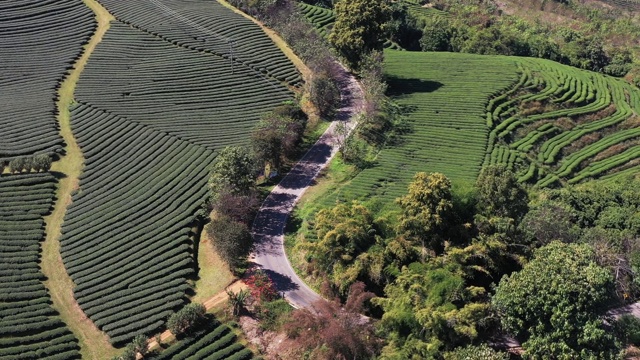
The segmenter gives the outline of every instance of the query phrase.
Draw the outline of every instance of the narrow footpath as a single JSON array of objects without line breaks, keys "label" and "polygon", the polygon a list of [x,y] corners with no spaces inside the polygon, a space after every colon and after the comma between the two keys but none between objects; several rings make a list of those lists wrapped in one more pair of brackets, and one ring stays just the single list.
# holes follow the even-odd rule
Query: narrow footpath
[{"label": "narrow footpath", "polygon": [[94,0],[84,0],[85,5],[93,10],[98,24],[95,32],[87,43],[81,56],[61,84],[58,93],[57,109],[60,132],[66,145],[64,155],[59,160],[52,164],[51,172],[60,176],[56,196],[56,200],[52,213],[45,218],[46,228],[46,238],[42,245],[41,269],[47,279],[44,283],[50,294],[55,309],[59,312],[62,319],[78,339],[82,358],[91,359],[108,359],[119,353],[110,343],[106,334],[99,330],[80,308],[73,295],[74,283],[67,273],[61,258],[60,249],[61,226],[68,207],[72,201],[72,192],[77,190],[84,160],[80,149],[73,135],[70,124],[70,115],[69,108],[74,100],[73,96],[77,82],[88,60],[96,46],[102,39],[109,27],[110,22],[114,19],[107,11]]},{"label": "narrow footpath", "polygon": [[359,83],[345,68],[341,66],[341,74],[339,83],[341,94],[342,103],[335,120],[315,144],[270,193],[261,206],[253,224],[252,230],[255,246],[254,252],[249,260],[264,270],[272,278],[279,292],[283,293],[286,300],[293,306],[297,308],[310,308],[315,301],[321,300],[321,296],[308,287],[297,275],[293,269],[286,255],[284,245],[284,232],[287,220],[296,204],[323,168],[325,168],[338,151],[337,125],[341,122],[345,124],[350,133],[355,126],[356,117],[363,109],[363,93]]}]

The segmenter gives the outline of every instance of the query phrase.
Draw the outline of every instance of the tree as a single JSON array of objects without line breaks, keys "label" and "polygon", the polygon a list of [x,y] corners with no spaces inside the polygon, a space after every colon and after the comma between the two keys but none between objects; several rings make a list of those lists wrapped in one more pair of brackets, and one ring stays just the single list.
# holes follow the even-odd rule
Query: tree
[{"label": "tree", "polygon": [[31,161],[25,157],[19,157],[12,159],[9,163],[9,168],[12,173],[19,173],[25,170],[27,170],[27,171],[31,169]]},{"label": "tree", "polygon": [[385,39],[386,40],[389,27],[388,23],[391,18],[392,11],[388,0],[339,0],[335,5],[335,14],[336,20],[332,31],[329,37],[329,41],[346,59],[350,67],[357,68],[364,54],[368,53],[374,50],[382,50]]},{"label": "tree", "polygon": [[556,241],[537,250],[533,259],[520,271],[502,279],[492,300],[493,305],[501,315],[501,321],[505,329],[523,341],[526,356],[535,359],[560,358],[605,359],[615,359],[619,350],[619,345],[612,335],[607,332],[600,317],[613,297],[613,278],[609,271],[596,264],[593,249],[585,244],[566,244]]},{"label": "tree", "polygon": [[246,278],[245,282],[249,288],[253,297],[259,301],[271,301],[277,299],[279,295],[276,288],[274,283],[267,273],[260,269],[256,269]]},{"label": "tree", "polygon": [[292,353],[290,358],[299,359],[303,358],[308,359],[374,359],[382,341],[375,334],[375,328],[372,320],[364,317],[354,310],[363,308],[363,302],[368,300],[373,294],[362,291],[363,284],[357,283],[351,287],[356,287],[349,291],[350,295],[347,301],[348,305],[344,307],[338,302],[319,301],[313,305],[313,310],[303,309],[296,310],[292,312],[290,321],[284,326],[289,339],[286,344]]},{"label": "tree", "polygon": [[47,154],[38,154],[40,155],[36,155],[33,159],[33,168],[37,171],[45,171],[45,172],[50,170],[52,162],[51,157]]},{"label": "tree", "polygon": [[566,243],[576,242],[580,234],[580,230],[574,223],[574,215],[572,210],[568,205],[553,201],[545,201],[534,206],[524,217],[520,225],[527,242],[539,246],[543,246],[548,244],[555,239]]},{"label": "tree", "polygon": [[271,164],[276,170],[280,169],[282,161],[294,154],[295,150],[301,139],[304,131],[305,123],[304,119],[295,118],[285,109],[277,109],[264,115],[254,129],[251,135],[254,153],[257,159],[261,161],[265,164]]},{"label": "tree", "polygon": [[215,200],[211,205],[213,210],[219,215],[223,215],[230,218],[231,220],[250,226],[251,223],[260,205],[260,201],[258,197],[257,191],[251,190],[246,194],[238,194],[231,191],[228,187],[220,188]]},{"label": "tree", "polygon": [[247,194],[254,184],[255,180],[255,163],[249,151],[243,147],[225,147],[218,155],[215,162],[212,166],[208,183],[212,200],[215,202],[216,198],[223,190],[228,191],[234,194]]},{"label": "tree", "polygon": [[503,166],[490,166],[482,168],[475,185],[478,190],[477,201],[477,213],[482,215],[488,218],[493,217],[513,218],[517,223],[526,213],[528,209],[527,205],[528,201],[527,193],[517,180],[514,173]]},{"label": "tree", "polygon": [[415,243],[421,243],[423,250],[428,250],[435,254],[441,254],[444,249],[444,232],[451,221],[453,205],[451,190],[451,182],[443,174],[437,173],[428,174],[421,171],[415,175],[408,188],[408,194],[396,200],[402,209],[402,213],[400,217],[399,232],[404,234]]},{"label": "tree", "polygon": [[213,247],[223,260],[233,269],[235,269],[243,264],[246,258],[252,250],[253,242],[251,234],[247,225],[243,223],[237,222],[228,216],[222,214],[218,214],[211,222],[208,227],[208,233],[212,241]]},{"label": "tree", "polygon": [[388,345],[383,349],[381,359],[435,359],[444,350],[451,350],[458,346],[470,344],[486,332],[491,313],[489,304],[475,301],[484,295],[484,289],[466,286],[460,270],[455,264],[443,264],[435,259],[426,264],[416,263],[404,267],[396,280],[385,287],[385,297],[373,299],[374,304],[380,305],[384,311],[379,328],[381,332],[387,334]]},{"label": "tree", "polygon": [[373,224],[373,218],[367,207],[355,201],[350,204],[342,203],[330,209],[323,209],[316,214],[315,221],[315,229],[319,241],[308,243],[307,248],[317,262],[327,274],[333,285],[338,287],[341,292],[345,292],[351,284],[355,282],[365,270],[360,257],[365,254],[370,247],[376,243],[376,230]]},{"label": "tree", "polygon": [[320,71],[316,70],[310,82],[309,89],[310,100],[316,108],[320,117],[324,119],[331,119],[340,105],[341,99],[340,89],[334,75],[333,77],[330,71]]},{"label": "tree", "polygon": [[133,339],[130,344],[128,344],[126,348],[131,350],[133,353],[142,355],[143,357],[147,354],[148,350],[148,346],[147,337],[143,334],[137,334]]},{"label": "tree", "polygon": [[193,303],[187,305],[177,312],[170,316],[167,322],[167,327],[174,335],[178,335],[189,332],[199,325],[204,321],[206,313],[206,308],[201,303]]}]

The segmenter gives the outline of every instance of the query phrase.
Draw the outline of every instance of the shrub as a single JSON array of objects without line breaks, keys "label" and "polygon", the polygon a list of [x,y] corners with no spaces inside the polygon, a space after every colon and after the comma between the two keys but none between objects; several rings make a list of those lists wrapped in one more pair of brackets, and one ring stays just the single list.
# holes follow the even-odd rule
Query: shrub
[{"label": "shrub", "polygon": [[618,338],[626,344],[636,345],[634,346],[640,345],[640,320],[633,315],[625,314],[618,319],[614,324],[614,329],[616,334]]},{"label": "shrub", "polygon": [[187,305],[176,313],[170,316],[167,322],[167,328],[175,335],[183,334],[189,332],[204,321],[206,312],[204,305],[197,303],[193,303]]},{"label": "shrub", "polygon": [[208,233],[213,240],[213,246],[215,250],[226,263],[233,269],[241,265],[252,249],[253,241],[249,228],[243,223],[237,222],[228,216],[220,214],[210,222],[208,229]]},{"label": "shrub", "polygon": [[41,154],[35,156],[32,161],[32,167],[37,171],[45,171],[43,172],[49,171],[51,167],[52,161],[50,156],[46,154]]}]

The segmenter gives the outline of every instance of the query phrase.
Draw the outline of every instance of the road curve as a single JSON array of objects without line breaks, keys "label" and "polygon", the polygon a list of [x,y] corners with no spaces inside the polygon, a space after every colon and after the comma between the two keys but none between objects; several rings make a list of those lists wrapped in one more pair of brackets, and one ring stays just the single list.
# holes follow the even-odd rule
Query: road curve
[{"label": "road curve", "polygon": [[286,255],[284,247],[284,232],[287,220],[295,205],[324,167],[326,167],[338,150],[336,127],[338,123],[343,122],[350,131],[355,127],[355,118],[363,109],[363,93],[359,83],[344,67],[340,66],[339,84],[342,102],[335,119],[319,139],[303,157],[270,193],[263,203],[257,214],[253,224],[252,231],[255,247],[249,260],[269,274],[279,291],[291,305],[297,308],[308,308],[322,297],[308,287],[297,275],[293,269]]}]

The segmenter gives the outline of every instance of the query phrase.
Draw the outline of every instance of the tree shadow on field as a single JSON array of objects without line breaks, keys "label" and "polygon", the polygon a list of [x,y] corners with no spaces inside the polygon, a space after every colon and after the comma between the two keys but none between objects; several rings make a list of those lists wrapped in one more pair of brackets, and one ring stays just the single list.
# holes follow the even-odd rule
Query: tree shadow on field
[{"label": "tree shadow on field", "polygon": [[442,83],[435,81],[413,78],[404,78],[393,76],[388,76],[386,79],[388,86],[388,95],[392,97],[397,97],[404,96],[415,93],[428,93],[433,92],[444,86]]}]

